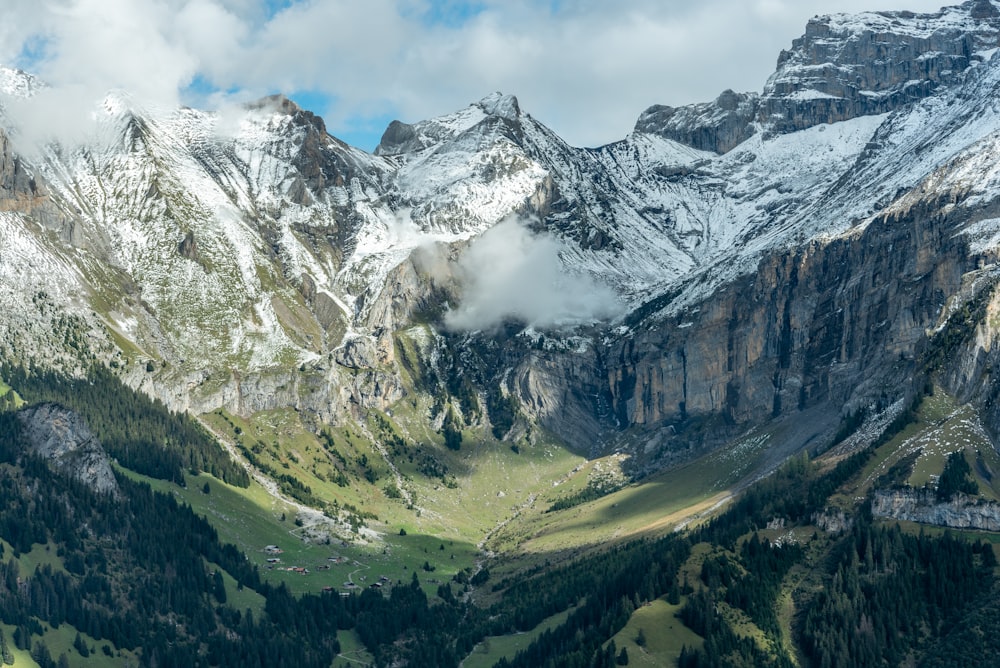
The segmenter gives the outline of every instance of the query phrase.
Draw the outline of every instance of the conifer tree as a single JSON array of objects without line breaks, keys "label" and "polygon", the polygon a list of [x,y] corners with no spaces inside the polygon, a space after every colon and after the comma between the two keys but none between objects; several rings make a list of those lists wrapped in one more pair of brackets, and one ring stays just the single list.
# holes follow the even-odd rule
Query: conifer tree
[{"label": "conifer tree", "polygon": [[12,665],[14,662],[14,657],[12,651],[9,646],[4,632],[0,628],[0,658],[5,665]]}]

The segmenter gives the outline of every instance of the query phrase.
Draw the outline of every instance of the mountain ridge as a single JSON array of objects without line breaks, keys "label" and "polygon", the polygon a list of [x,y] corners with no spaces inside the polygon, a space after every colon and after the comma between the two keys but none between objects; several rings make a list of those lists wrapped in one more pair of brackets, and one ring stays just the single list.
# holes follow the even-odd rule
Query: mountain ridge
[{"label": "mountain ridge", "polygon": [[[792,265],[826,255],[825,248],[914,209],[931,212],[941,197],[970,212],[964,222],[976,236],[976,256],[953,271],[991,263],[989,185],[971,199],[963,176],[986,156],[1000,122],[989,101],[1000,71],[993,46],[999,33],[995,3],[977,0],[933,14],[879,13],[818,17],[785,53],[761,94],[724,93],[714,102],[671,111],[647,109],[628,138],[596,149],[575,149],[523,111],[515,97],[495,93],[458,112],[414,124],[392,123],[373,155],[329,137],[322,119],[278,95],[249,106],[236,120],[185,108],[165,113],[144,111],[127,99],[109,95],[95,140],[81,148],[53,147],[21,157],[5,138],[3,166],[7,247],[45,268],[45,281],[6,267],[13,308],[6,329],[6,353],[24,361],[42,355],[73,362],[48,330],[38,294],[70,309],[61,317],[94,355],[119,364],[127,381],[176,407],[202,413],[223,407],[241,416],[292,405],[318,421],[340,424],[414,394],[439,392],[432,377],[402,379],[398,337],[430,315],[430,369],[437,351],[477,331],[449,338],[440,316],[475,298],[461,277],[461,256],[492,241],[484,232],[512,217],[529,231],[528,243],[549,244],[569,283],[605,285],[616,291],[624,316],[608,325],[547,334],[569,342],[541,368],[518,339],[501,340],[506,368],[470,370],[484,396],[491,384],[520,405],[522,418],[583,442],[587,452],[615,446],[616,439],[586,437],[560,414],[574,414],[591,435],[631,429],[675,430],[694,416],[720,416],[738,430],[767,404],[774,417],[808,400],[809,372],[786,370],[791,350],[808,351],[818,312],[808,299],[794,315],[783,297],[756,317],[777,327],[774,334],[750,336],[737,352],[730,334],[714,340],[707,316],[727,302],[726,291],[757,273],[767,290],[794,290]],[[941,318],[923,311],[906,329],[906,355],[913,357],[919,333]],[[28,95],[38,86],[30,76],[4,69],[7,94]],[[766,363],[769,380],[745,378],[734,355]],[[846,407],[869,401],[865,394],[832,392]],[[567,385],[583,381],[593,397],[579,402]],[[691,357],[687,334],[700,338],[705,355]],[[736,313],[719,333],[743,327]],[[941,289],[952,295],[959,281],[950,278]]]},{"label": "mountain ridge", "polygon": [[[281,95],[229,113],[143,108],[127,92],[111,92],[99,105],[85,142],[26,146],[8,106],[0,107],[0,593],[17,611],[16,648],[99,641],[120,660],[169,658],[187,664],[249,653],[261,666],[340,658],[389,665],[458,665],[464,658],[498,665],[540,665],[548,657],[582,656],[595,666],[639,655],[680,665],[742,660],[748,665],[956,662],[958,635],[939,619],[967,619],[975,653],[995,623],[995,548],[979,540],[901,526],[899,518],[970,527],[973,515],[993,521],[1000,495],[1000,21],[995,1],[975,0],[931,14],[884,12],[818,17],[780,58],[775,73],[760,93],[723,92],[715,101],[676,109],[651,107],[622,140],[598,148],[574,148],[524,110],[516,97],[494,93],[452,114],[389,128],[370,155],[329,135],[324,120]],[[28,454],[98,436],[116,462],[98,456],[99,479],[115,484],[121,497],[97,496]],[[0,85],[22,96],[43,85],[29,75],[0,69]],[[136,600],[152,610],[141,626],[122,624]],[[79,604],[61,619],[62,601],[80,601],[107,623],[98,629]],[[507,634],[528,647],[515,656]]]}]

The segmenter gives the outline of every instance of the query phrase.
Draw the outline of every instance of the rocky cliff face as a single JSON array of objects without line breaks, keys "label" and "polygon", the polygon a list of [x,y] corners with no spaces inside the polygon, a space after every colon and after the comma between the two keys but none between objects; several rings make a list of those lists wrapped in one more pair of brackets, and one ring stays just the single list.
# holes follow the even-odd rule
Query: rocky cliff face
[{"label": "rocky cliff face", "polygon": [[1000,43],[1000,11],[991,0],[971,0],[959,6],[945,8],[934,14],[917,14],[907,11],[818,16],[807,23],[805,34],[779,55],[776,72],[769,78],[761,94],[738,94],[726,90],[715,102],[676,109],[662,106],[649,107],[640,117],[635,131],[657,134],[700,149],[726,153],[759,130],[768,133],[788,133],[823,124],[890,112],[931,95],[941,87],[959,84],[970,67],[990,57]]},{"label": "rocky cliff face", "polygon": [[941,86],[959,81],[974,61],[981,61],[1000,45],[1000,12],[990,0],[973,0],[958,7],[946,8],[935,14],[916,14],[909,12],[868,13],[857,16],[823,16],[810,21],[803,36],[793,42],[792,48],[779,56],[777,72],[767,81],[761,103],[760,121],[771,125],[774,132],[790,132],[821,123],[831,123],[861,116],[888,112],[930,95]]},{"label": "rocky cliff face", "polygon": [[[939,203],[927,202],[898,216],[879,217],[862,231],[825,243],[815,242],[791,252],[773,255],[762,260],[755,274],[722,289],[692,308],[641,326],[610,349],[608,361],[615,412],[624,424],[645,424],[683,420],[691,416],[720,415],[734,423],[749,423],[765,415],[778,416],[824,400],[838,407],[846,403],[860,404],[893,396],[913,371],[918,344],[938,321],[942,296],[956,294],[966,273],[976,267],[961,238],[949,238],[946,232],[951,226]],[[935,248],[933,262],[921,261],[927,245]]]},{"label": "rocky cliff face", "polygon": [[46,460],[55,470],[75,478],[97,492],[108,494],[117,494],[118,488],[107,454],[79,415],[56,404],[41,404],[20,411],[17,415],[23,426],[22,433],[28,444],[31,453]]},{"label": "rocky cliff face", "polygon": [[677,108],[661,105],[651,106],[641,114],[635,126],[635,132],[659,135],[700,150],[726,153],[745,141],[756,132],[756,122],[760,105],[760,96],[752,93],[739,94],[727,89],[713,102]]},{"label": "rocky cliff face", "polygon": [[879,490],[875,492],[872,503],[872,514],[877,517],[884,517],[960,529],[972,529],[990,531],[1000,531],[1000,504],[972,499],[959,493],[953,500],[946,502],[936,501],[934,492],[929,490],[903,489],[904,490]]}]

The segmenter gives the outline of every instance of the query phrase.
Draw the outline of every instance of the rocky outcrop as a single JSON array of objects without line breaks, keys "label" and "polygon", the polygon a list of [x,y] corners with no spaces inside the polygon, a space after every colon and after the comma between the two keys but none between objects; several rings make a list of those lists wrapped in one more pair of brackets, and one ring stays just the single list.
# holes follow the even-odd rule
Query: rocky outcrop
[{"label": "rocky outcrop", "polygon": [[418,151],[426,147],[426,143],[419,136],[414,126],[397,120],[393,120],[382,135],[380,142],[375,150],[377,155],[396,155]]},{"label": "rocky outcrop", "polygon": [[183,257],[196,262],[200,262],[200,258],[198,250],[198,245],[195,239],[193,231],[188,231],[178,245],[178,253]]},{"label": "rocky outcrop", "polygon": [[655,105],[645,110],[640,116],[635,126],[635,131],[659,135],[698,149],[722,154],[731,150],[754,134],[760,100],[758,95],[750,93],[739,94],[727,89],[713,102],[693,105],[677,108],[661,105]]},{"label": "rocky outcrop", "polygon": [[609,393],[601,378],[602,360],[591,341],[562,349],[547,349],[543,346],[527,353],[510,375],[510,389],[518,399],[524,411],[553,433],[559,434],[572,449],[587,454],[597,454],[606,443],[607,437],[616,430],[610,411]]},{"label": "rocky outcrop", "polygon": [[57,232],[64,241],[76,246],[84,246],[84,241],[80,231],[74,220],[56,207],[49,196],[49,192],[42,180],[38,178],[17,154],[6,132],[0,128],[0,212],[16,212],[31,216],[48,229]]},{"label": "rocky outcrop", "polygon": [[380,365],[376,343],[372,337],[362,336],[357,336],[345,340],[342,346],[335,351],[335,360],[339,365],[351,369],[374,369]]},{"label": "rocky outcrop", "polygon": [[811,521],[819,528],[829,533],[836,534],[842,533],[850,529],[853,525],[853,519],[844,512],[844,510],[836,508],[826,508],[821,512],[813,514]]},{"label": "rocky outcrop", "polygon": [[25,408],[17,414],[23,426],[23,434],[32,453],[46,460],[55,470],[77,479],[95,491],[107,494],[117,494],[118,486],[105,451],[79,415],[72,411],[55,404],[48,403]]},{"label": "rocky outcrop", "polygon": [[991,531],[1000,531],[1000,504],[989,502],[959,494],[949,502],[938,502],[933,489],[876,490],[872,502],[872,514],[876,517],[882,517],[960,529],[973,529]]},{"label": "rocky outcrop", "polygon": [[758,117],[776,132],[785,133],[824,123],[831,123],[861,116],[885,113],[932,94],[938,87],[960,82],[964,72],[986,52],[1000,45],[1000,12],[990,0],[973,0],[958,7],[949,7],[932,14],[916,14],[906,11],[867,13],[855,16],[837,15],[816,17],[807,24],[805,34],[794,41],[791,49],[780,53],[777,70],[766,83]]},{"label": "rocky outcrop", "polygon": [[27,207],[43,195],[39,191],[39,186],[32,174],[27,171],[23,162],[14,153],[9,138],[5,132],[0,131],[0,201],[3,205],[4,210],[13,210]]}]

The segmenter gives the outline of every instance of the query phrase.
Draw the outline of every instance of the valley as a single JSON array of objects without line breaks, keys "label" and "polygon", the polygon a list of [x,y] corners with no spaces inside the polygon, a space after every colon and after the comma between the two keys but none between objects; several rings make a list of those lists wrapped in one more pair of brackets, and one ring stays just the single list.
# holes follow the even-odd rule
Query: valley
[{"label": "valley", "polygon": [[1000,532],[1000,169],[1000,2],[973,0],[934,13],[872,12],[818,16],[784,52],[763,89],[681,108],[653,105],[622,140],[597,148],[573,148],[508,95],[494,93],[452,113],[413,123],[392,122],[372,154],[330,136],[323,118],[278,94],[226,115],[189,108],[145,108],[125,91],[108,92],[79,144],[28,146],[6,105],[25,103],[46,85],[24,71],[0,68],[0,657],[15,665],[467,666],[968,666],[995,650]]}]

